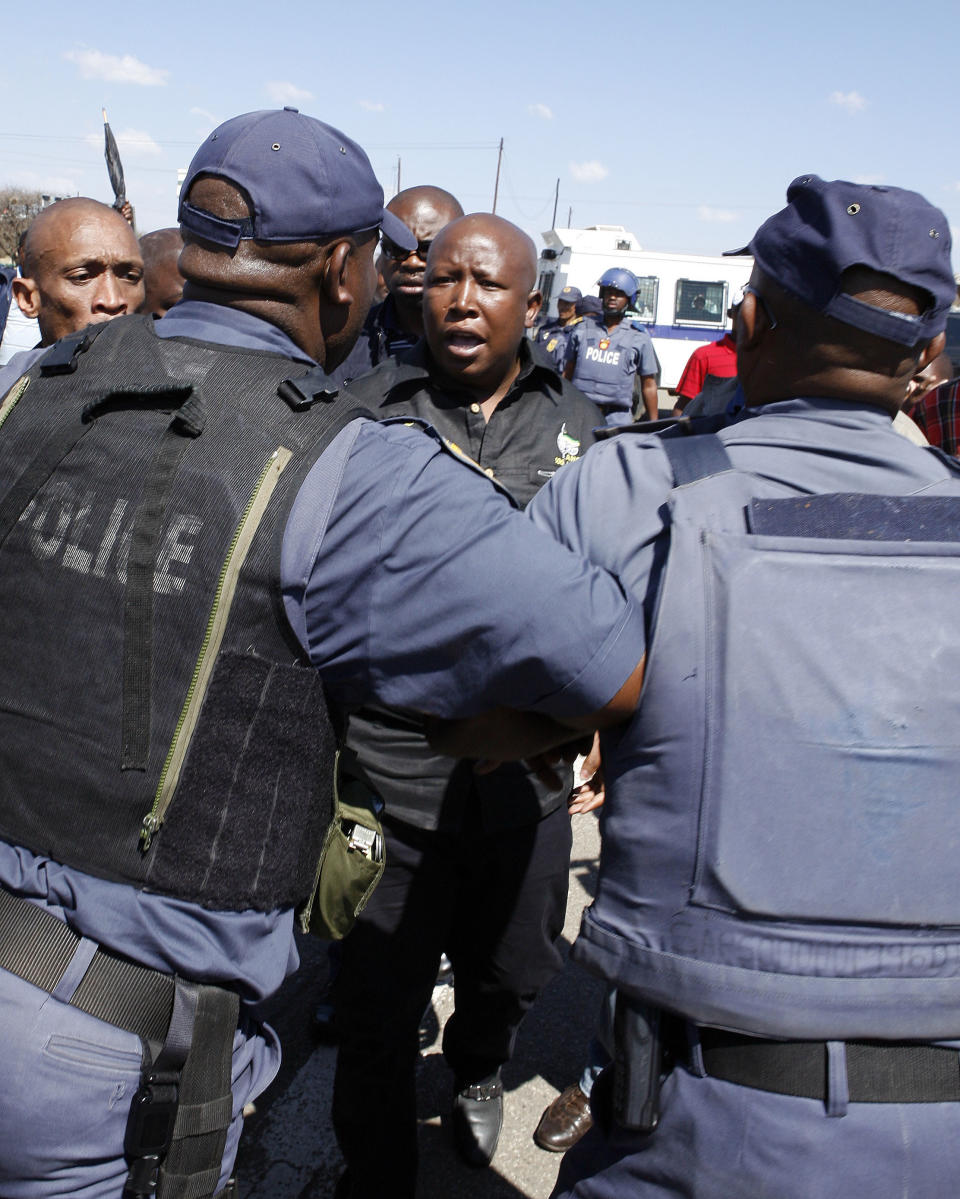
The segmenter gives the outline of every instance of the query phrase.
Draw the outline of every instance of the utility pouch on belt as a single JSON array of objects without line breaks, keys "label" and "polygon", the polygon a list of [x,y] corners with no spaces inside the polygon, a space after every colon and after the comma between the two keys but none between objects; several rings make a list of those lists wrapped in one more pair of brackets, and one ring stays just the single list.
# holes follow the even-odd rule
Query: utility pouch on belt
[{"label": "utility pouch on belt", "polygon": [[297,916],[301,930],[327,939],[340,940],[347,935],[379,882],[385,866],[385,849],[381,825],[374,808],[375,796],[363,783],[355,779],[343,780],[340,776],[340,760],[338,755],[334,776],[333,816],[323,843],[313,894]]},{"label": "utility pouch on belt", "polygon": [[614,1017],[613,1117],[617,1124],[627,1129],[649,1132],[656,1128],[659,1121],[659,1100],[662,1054],[660,1031],[661,1010],[641,1003],[618,990]]}]

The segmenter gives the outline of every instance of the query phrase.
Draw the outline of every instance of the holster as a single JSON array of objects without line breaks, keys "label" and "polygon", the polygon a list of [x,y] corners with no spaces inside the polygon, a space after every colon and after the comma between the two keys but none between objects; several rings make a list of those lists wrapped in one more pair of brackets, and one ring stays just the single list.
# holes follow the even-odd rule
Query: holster
[{"label": "holster", "polygon": [[231,1086],[233,1042],[238,1020],[239,1000],[236,993],[217,987],[188,983],[178,979],[168,1034],[162,1046],[144,1040],[144,1064],[141,1085],[131,1104],[124,1147],[130,1167],[123,1199],[155,1195],[160,1199],[208,1199],[216,1194],[228,1130],[232,1121],[233,1105]]},{"label": "holster", "polygon": [[615,1122],[623,1128],[644,1132],[655,1130],[659,1120],[659,1097],[663,1058],[661,1035],[661,1010],[639,1002],[618,989],[614,1020],[614,1054],[612,1088],[612,1115]]}]

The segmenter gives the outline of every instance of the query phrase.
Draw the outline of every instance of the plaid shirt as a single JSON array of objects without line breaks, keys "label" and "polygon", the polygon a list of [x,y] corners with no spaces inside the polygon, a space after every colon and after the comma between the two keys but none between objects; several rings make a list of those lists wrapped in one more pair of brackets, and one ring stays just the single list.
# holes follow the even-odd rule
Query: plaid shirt
[{"label": "plaid shirt", "polygon": [[960,377],[945,383],[924,395],[911,412],[912,418],[925,434],[930,444],[938,446],[951,455],[960,457]]}]

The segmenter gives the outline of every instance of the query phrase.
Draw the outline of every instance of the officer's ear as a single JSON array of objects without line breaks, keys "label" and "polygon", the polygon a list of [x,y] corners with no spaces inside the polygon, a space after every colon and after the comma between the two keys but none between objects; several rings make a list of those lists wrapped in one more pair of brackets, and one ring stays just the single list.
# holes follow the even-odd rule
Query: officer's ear
[{"label": "officer's ear", "polygon": [[11,282],[11,293],[24,316],[28,318],[35,318],[39,315],[40,307],[40,293],[39,288],[33,279],[18,277]]},{"label": "officer's ear", "polygon": [[755,293],[747,291],[740,306],[736,328],[736,341],[738,352],[741,347],[746,350],[755,349],[757,345],[769,328],[769,323]]},{"label": "officer's ear", "polygon": [[351,257],[356,248],[350,239],[341,239],[328,246],[323,261],[320,278],[321,289],[323,296],[331,305],[338,306],[349,305],[353,300],[353,275]]},{"label": "officer's ear", "polygon": [[944,350],[946,343],[946,332],[942,332],[924,346],[917,360],[917,371],[922,370],[937,358]]},{"label": "officer's ear", "polygon": [[527,306],[524,324],[524,328],[531,328],[534,324],[539,313],[542,303],[542,293],[538,290],[533,290],[528,294],[527,301]]}]

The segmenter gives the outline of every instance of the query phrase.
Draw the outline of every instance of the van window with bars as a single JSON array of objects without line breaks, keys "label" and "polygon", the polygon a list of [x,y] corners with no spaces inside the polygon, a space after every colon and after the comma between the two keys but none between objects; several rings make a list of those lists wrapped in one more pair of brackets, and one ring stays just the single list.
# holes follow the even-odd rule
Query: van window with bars
[{"label": "van window with bars", "polygon": [[656,318],[659,278],[654,276],[638,277],[638,288],[636,301],[630,311],[631,316],[643,322],[654,323]]},{"label": "van window with bars", "polygon": [[677,282],[675,320],[679,323],[688,322],[721,325],[725,322],[725,301],[726,283],[722,281],[709,281],[682,279]]}]

